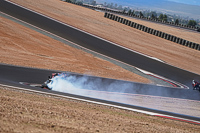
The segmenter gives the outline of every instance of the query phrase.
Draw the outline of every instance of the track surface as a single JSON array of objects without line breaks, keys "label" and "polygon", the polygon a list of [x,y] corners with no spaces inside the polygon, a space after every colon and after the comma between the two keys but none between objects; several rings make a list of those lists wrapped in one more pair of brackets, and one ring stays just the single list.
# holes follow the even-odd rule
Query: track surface
[{"label": "track surface", "polygon": [[[0,67],[0,84],[10,85],[13,86],[25,88],[29,90],[34,90],[40,92],[48,93],[54,95],[60,95],[64,96],[77,98],[92,101],[107,104],[111,105],[125,108],[142,110],[156,113],[168,115],[170,116],[182,118],[200,122],[200,118],[196,117],[178,114],[164,111],[156,110],[148,108],[137,106],[125,104],[109,101],[98,99],[81,96],[65,93],[53,91],[45,89],[35,87],[27,86],[19,84],[19,82],[24,81],[22,82],[37,83],[41,84],[42,82],[40,81],[45,81],[47,78],[47,76],[56,71],[45,70],[29,68],[12,66],[10,65],[5,65],[1,64]],[[158,88],[157,89],[155,85],[154,87],[150,89],[156,89],[153,91],[160,89],[167,91],[172,90],[170,89],[176,90],[178,89],[173,88],[166,88],[164,87]],[[143,90],[147,87],[151,87],[151,86],[143,84],[138,84],[141,88],[141,90]],[[108,79],[104,79],[109,84],[116,81],[117,80]],[[182,91],[186,91],[183,93],[187,93],[190,91],[188,90],[181,90],[183,89],[177,91],[177,93],[178,93]],[[133,87],[126,91],[131,91],[135,92]],[[117,81],[120,82],[127,82],[125,81]],[[199,93],[194,93],[197,94]],[[169,94],[172,95],[174,94]]]},{"label": "track surface", "polygon": [[155,60],[149,58],[133,52],[129,50],[121,48],[121,47],[114,45],[109,42],[86,33],[80,31],[71,27],[65,25],[49,18],[43,16],[35,13],[2,0],[0,2],[0,11],[1,11],[7,14],[15,17],[26,22],[57,35],[68,40],[84,47],[105,55],[121,61],[144,70],[160,75],[169,79],[171,79],[179,82],[188,86],[191,86],[191,83],[192,79],[200,79],[200,75],[195,74],[175,67],[171,66]]},{"label": "track surface", "polygon": [[[116,80],[104,78],[96,77],[91,77],[89,80],[99,79],[102,80],[102,86],[97,87],[97,90],[102,91],[107,91],[108,86],[113,83],[120,84],[120,83],[129,85],[131,87],[122,91],[125,93],[139,94],[150,95],[168,97],[178,98],[194,100],[200,100],[200,92],[196,91],[185,89],[174,88],[157,86],[137,83],[124,81],[120,80]],[[10,85],[22,87],[25,87],[22,85],[18,83],[21,82],[25,82],[32,83],[41,84],[45,81],[46,81],[48,76],[55,72],[56,71],[49,70],[35,69],[31,68],[19,67],[8,65],[0,65],[0,83]],[[122,90],[121,86],[116,86],[114,90],[110,90],[108,91],[118,92],[123,92],[120,90]],[[39,88],[35,88],[33,89],[37,89]]]}]

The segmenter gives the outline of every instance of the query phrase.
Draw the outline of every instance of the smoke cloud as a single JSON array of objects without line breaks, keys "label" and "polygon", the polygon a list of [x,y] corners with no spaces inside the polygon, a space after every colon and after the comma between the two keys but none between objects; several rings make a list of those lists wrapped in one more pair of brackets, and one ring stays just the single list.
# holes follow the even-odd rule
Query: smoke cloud
[{"label": "smoke cloud", "polygon": [[[187,103],[189,102],[193,102],[189,100],[180,100],[172,98],[162,97],[156,97],[156,95],[159,96],[169,96],[188,97],[185,95],[191,92],[187,89],[165,88],[157,86],[158,87],[151,85],[139,84],[131,82],[116,80],[102,78],[89,76],[80,75],[68,73],[63,73],[53,78],[52,77],[52,82],[49,83],[48,86],[50,88],[54,91],[57,91],[71,94],[84,96],[93,98],[100,99],[133,105],[146,107],[148,108],[152,108],[160,110],[170,111],[178,113],[180,113],[188,115],[188,112],[183,109],[194,103]],[[197,96],[193,96],[191,97],[195,97]],[[177,106],[179,107],[177,110]],[[194,114],[189,114],[192,115]]]},{"label": "smoke cloud", "polygon": [[55,91],[63,92],[73,94],[85,96],[95,97],[94,98],[101,96],[98,94],[96,94],[100,91],[116,92],[120,92],[122,93],[126,90],[132,88],[133,88],[133,84],[127,83],[117,82],[112,80],[99,78],[97,77],[93,77],[81,75],[77,75],[63,73],[53,78],[52,79],[52,83],[51,81],[48,85],[48,87]]}]

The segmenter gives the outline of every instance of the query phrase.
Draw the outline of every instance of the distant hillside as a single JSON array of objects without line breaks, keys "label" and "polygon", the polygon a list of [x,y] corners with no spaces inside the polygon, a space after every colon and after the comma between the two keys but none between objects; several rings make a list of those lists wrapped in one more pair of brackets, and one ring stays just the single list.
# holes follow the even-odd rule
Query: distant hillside
[{"label": "distant hillside", "polygon": [[196,5],[192,5],[179,3],[165,0],[156,0],[152,1],[148,0],[119,0],[97,0],[97,2],[105,3],[103,2],[112,3],[117,3],[118,5],[129,6],[138,6],[138,8],[148,8],[153,10],[164,11],[169,13],[182,15],[187,16],[189,16],[193,18],[198,19],[200,18],[200,6]]}]

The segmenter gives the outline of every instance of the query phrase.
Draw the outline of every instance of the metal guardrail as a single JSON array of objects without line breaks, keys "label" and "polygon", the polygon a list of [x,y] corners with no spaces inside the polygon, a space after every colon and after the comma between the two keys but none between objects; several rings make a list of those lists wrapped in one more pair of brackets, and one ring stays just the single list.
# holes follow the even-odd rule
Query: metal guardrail
[{"label": "metal guardrail", "polygon": [[145,17],[138,15],[133,14],[129,14],[120,10],[116,10],[108,8],[100,7],[95,6],[86,4],[80,3],[71,2],[70,0],[61,0],[63,1],[74,4],[82,6],[87,8],[99,10],[103,11],[117,14],[122,15],[123,15],[136,18],[141,19],[148,21],[159,23],[160,23],[173,26],[182,28],[186,29],[200,32],[200,27],[197,27],[180,24],[177,24],[173,22],[168,22],[156,19],[152,19],[152,18]]},{"label": "metal guardrail", "polygon": [[105,17],[118,22],[126,25],[137,29],[148,33],[162,38],[179,44],[195,49],[200,51],[200,44],[199,44],[192,42],[189,41],[178,37],[173,35],[168,34],[164,32],[153,29],[137,23],[131,21],[115,15],[113,14],[112,14],[106,12],[104,16]]}]

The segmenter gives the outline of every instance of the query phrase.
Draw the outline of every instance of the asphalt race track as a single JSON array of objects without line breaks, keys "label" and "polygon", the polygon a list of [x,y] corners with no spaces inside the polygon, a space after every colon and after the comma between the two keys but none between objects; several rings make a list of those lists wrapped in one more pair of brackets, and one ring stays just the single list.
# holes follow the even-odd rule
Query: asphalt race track
[{"label": "asphalt race track", "polygon": [[[119,84],[120,83],[125,84],[125,83],[133,87],[127,89],[122,92],[126,93],[139,94],[150,95],[168,97],[178,98],[194,100],[200,100],[200,93],[197,91],[190,90],[186,89],[174,88],[157,86],[153,85],[136,83],[132,82],[104,78],[91,76],[90,80],[93,81],[91,80],[97,79],[97,78],[102,80],[102,86],[100,86],[95,90],[104,91],[108,91],[107,88],[110,84],[115,83]],[[13,66],[12,65],[8,65],[0,64],[0,83],[3,84],[21,87],[25,87],[22,85],[18,83],[21,82],[25,82],[32,83],[41,84],[48,79],[48,76],[52,74],[50,73],[59,72],[57,71],[47,70],[30,68]],[[119,86],[114,89],[116,90],[111,90],[109,91],[117,92],[121,92],[122,88]],[[35,88],[33,89],[37,89],[42,90],[39,88]],[[74,73],[69,73],[72,74]],[[79,74],[74,74],[77,75]]]},{"label": "asphalt race track", "polygon": [[112,44],[102,39],[98,38],[86,33],[65,25],[49,18],[43,16],[30,11],[7,2],[3,0],[1,0],[0,3],[0,8],[1,12],[3,12],[7,14],[15,17],[26,22],[36,26],[47,31],[57,35],[70,41],[89,49],[108,56],[126,63],[139,68],[167,78],[181,83],[186,85],[190,87],[191,85],[191,81],[194,79],[200,80],[200,75],[183,70],[163,63],[149,58],[120,47]]},{"label": "asphalt race track", "polygon": [[[41,69],[29,68],[24,67],[20,67],[9,65],[1,64],[0,67],[0,85],[2,84],[6,85],[19,87],[28,89],[29,90],[33,90],[50,94],[54,95],[60,95],[64,96],[77,98],[86,100],[91,101],[107,104],[124,108],[135,109],[147,111],[155,113],[163,114],[175,117],[187,119],[200,122],[200,118],[191,116],[178,114],[169,112],[152,109],[139,106],[137,106],[125,104],[109,101],[98,99],[92,98],[76,95],[65,93],[53,91],[36,87],[26,86],[18,83],[21,82],[25,82],[42,84],[47,78],[47,76],[54,72],[59,72],[57,71],[45,70]],[[168,91],[172,89],[176,90],[178,89],[172,88],[164,88],[166,87],[157,88],[155,86],[150,90],[155,89],[154,91],[162,90],[168,90]],[[182,89],[177,91],[177,93],[178,93],[182,91],[190,96],[189,92],[191,92],[189,90]],[[140,87],[144,89],[144,88],[151,87],[150,85],[143,84],[139,84]],[[109,84],[116,81],[111,79],[103,79]],[[134,88],[129,88],[131,89],[126,91],[129,91],[134,90]],[[117,81],[118,82],[127,82],[125,81]],[[200,96],[199,95],[198,100],[200,100]],[[199,93],[195,93],[193,94],[197,94]],[[136,84],[134,83],[133,83],[131,84]],[[138,90],[138,88],[135,89]],[[143,91],[141,92],[146,92],[144,91]],[[171,94],[169,95],[174,95],[172,94]],[[190,97],[191,99],[193,98],[191,97]]]},{"label": "asphalt race track", "polygon": [[[200,75],[195,74],[160,62],[141,55],[115,45],[109,42],[99,38],[65,25],[49,18],[43,16],[22,8],[7,2],[3,0],[0,0],[0,11],[24,21],[68,40],[87,48],[105,55],[121,61],[144,70],[151,72],[176,81],[186,85],[190,87],[192,79],[200,79]],[[2,84],[19,87],[25,87],[29,89],[55,94],[66,95],[96,101],[122,106],[155,112],[193,120],[200,121],[200,118],[189,116],[185,116],[168,112],[161,111],[130,105],[126,105],[119,103],[79,96],[77,96],[65,93],[57,92],[35,87],[21,85],[19,82],[23,82],[34,83],[42,84],[50,74],[56,71],[49,70],[37,69],[21,67],[16,67],[16,66],[0,64],[0,84]],[[130,84],[134,84],[134,88],[130,88],[126,90],[126,93],[130,93],[139,94],[160,96],[169,97],[180,98],[194,100],[200,100],[200,96],[199,92],[188,89],[173,88],[141,84],[131,82],[123,81],[117,81]],[[116,82],[116,80],[101,78],[106,81],[102,90],[106,90],[106,85],[111,83]],[[121,90],[118,87],[117,90]]]}]

